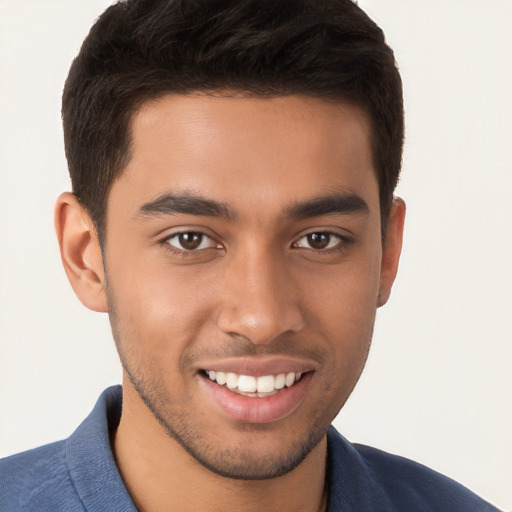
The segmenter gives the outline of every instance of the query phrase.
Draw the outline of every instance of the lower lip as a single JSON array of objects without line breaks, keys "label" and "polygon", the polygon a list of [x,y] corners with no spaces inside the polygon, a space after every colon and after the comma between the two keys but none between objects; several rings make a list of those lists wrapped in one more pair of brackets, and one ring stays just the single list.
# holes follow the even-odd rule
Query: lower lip
[{"label": "lower lip", "polygon": [[300,380],[291,387],[280,390],[271,396],[258,398],[259,397],[247,397],[231,391],[226,387],[218,384],[212,381],[207,377],[203,375],[199,375],[200,380],[213,400],[224,413],[232,419],[246,423],[260,424],[273,422],[284,418],[292,413],[300,404],[305,394],[307,386],[311,379],[313,372],[308,372],[302,376]]}]

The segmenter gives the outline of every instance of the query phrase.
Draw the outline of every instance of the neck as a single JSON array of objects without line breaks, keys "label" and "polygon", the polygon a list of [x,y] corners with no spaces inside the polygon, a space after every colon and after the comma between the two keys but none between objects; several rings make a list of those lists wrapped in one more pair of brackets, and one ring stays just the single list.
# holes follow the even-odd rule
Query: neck
[{"label": "neck", "polygon": [[220,476],[203,467],[182,448],[159,424],[134,391],[130,392],[128,386],[123,387],[123,412],[119,426],[112,439],[112,446],[121,475],[138,509],[142,512],[154,512],[167,511],[171,508],[184,512],[206,510],[213,512],[277,510],[281,512],[314,512],[326,510],[325,466],[327,443],[325,437],[295,469],[280,477],[263,480],[238,480]]}]

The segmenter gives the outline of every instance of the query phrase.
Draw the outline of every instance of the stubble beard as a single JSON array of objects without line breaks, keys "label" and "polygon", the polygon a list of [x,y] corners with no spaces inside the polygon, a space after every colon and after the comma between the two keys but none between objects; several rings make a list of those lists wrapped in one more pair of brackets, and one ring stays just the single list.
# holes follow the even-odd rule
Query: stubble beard
[{"label": "stubble beard", "polygon": [[[165,390],[160,388],[154,381],[154,373],[148,364],[140,363],[136,365],[131,364],[131,359],[125,352],[122,338],[126,339],[127,333],[121,334],[115,302],[107,285],[107,293],[109,309],[109,318],[113,336],[123,369],[135,391],[154,417],[170,437],[176,442],[201,466],[219,476],[237,480],[262,480],[274,478],[287,474],[297,467],[320,442],[324,437],[330,422],[325,425],[315,422],[308,431],[306,438],[295,441],[288,447],[286,453],[276,450],[264,455],[255,450],[250,452],[246,446],[242,448],[213,447],[192,417],[184,412],[174,412],[169,410],[169,405],[172,401]],[[250,435],[256,436],[265,428],[261,426],[244,425],[245,429]],[[145,376],[152,376],[152,380],[148,380]]]},{"label": "stubble beard", "polygon": [[[320,442],[325,435],[326,429],[315,424],[309,431],[306,439],[294,442],[284,454],[277,450],[264,456],[255,451],[250,451],[246,448],[231,448],[213,446],[186,414],[170,413],[165,405],[170,402],[160,393],[135,375],[126,362],[122,361],[123,368],[137,393],[154,417],[170,437],[175,441],[200,465],[213,473],[222,477],[238,480],[264,480],[278,477],[288,473],[297,467]],[[247,424],[245,429],[249,436],[258,436],[260,427],[256,428]]]}]

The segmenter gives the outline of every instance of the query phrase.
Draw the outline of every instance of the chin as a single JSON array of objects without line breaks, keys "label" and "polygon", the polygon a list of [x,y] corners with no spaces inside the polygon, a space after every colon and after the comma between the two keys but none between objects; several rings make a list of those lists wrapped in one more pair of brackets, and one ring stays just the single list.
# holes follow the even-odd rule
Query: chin
[{"label": "chin", "polygon": [[[311,432],[306,440],[296,441],[284,447],[279,439],[275,440],[273,446],[263,447],[257,441],[258,432],[254,434],[254,442],[251,447],[247,447],[247,441],[238,446],[215,451],[211,446],[206,447],[206,439],[196,439],[184,438],[167,429],[168,433],[202,466],[212,472],[222,477],[238,480],[262,480],[280,477],[294,470],[323,439],[325,432]],[[226,440],[226,444],[218,444],[218,446],[225,446],[229,443]],[[275,450],[280,446],[282,450]]]}]

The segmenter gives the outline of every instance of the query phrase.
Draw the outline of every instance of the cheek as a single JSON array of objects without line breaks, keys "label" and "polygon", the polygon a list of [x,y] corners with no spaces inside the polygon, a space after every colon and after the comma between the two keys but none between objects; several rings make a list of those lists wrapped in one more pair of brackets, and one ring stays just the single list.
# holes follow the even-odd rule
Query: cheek
[{"label": "cheek", "polygon": [[111,301],[116,311],[116,324],[118,340],[126,354],[130,353],[134,357],[142,357],[156,366],[162,365],[164,360],[166,365],[178,367],[180,358],[186,350],[193,345],[210,313],[211,300],[205,290],[205,282],[200,279],[194,279],[186,272],[179,272],[149,264],[145,264],[141,261],[139,265],[132,267],[132,271],[128,272],[117,266],[109,277]]},{"label": "cheek", "polygon": [[322,274],[314,287],[309,285],[310,306],[314,308],[316,312],[324,318],[323,324],[327,325],[336,330],[358,332],[371,332],[375,315],[380,283],[380,259],[367,257],[363,260],[359,259],[354,259],[328,273]]},{"label": "cheek", "polygon": [[309,301],[310,313],[311,317],[317,317],[313,327],[319,330],[319,335],[327,343],[330,354],[331,365],[329,369],[333,376],[332,386],[336,387],[341,386],[346,390],[351,390],[358,378],[364,366],[370,346],[375,318],[380,278],[379,258],[367,258],[347,265],[326,278],[323,287],[312,288],[313,292]]}]

